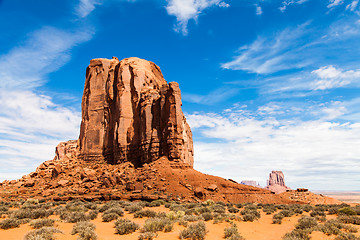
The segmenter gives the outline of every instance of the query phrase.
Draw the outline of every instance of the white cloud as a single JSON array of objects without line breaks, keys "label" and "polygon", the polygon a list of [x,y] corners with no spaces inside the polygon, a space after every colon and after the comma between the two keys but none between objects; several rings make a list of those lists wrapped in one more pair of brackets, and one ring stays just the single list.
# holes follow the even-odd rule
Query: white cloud
[{"label": "white cloud", "polygon": [[187,28],[189,20],[193,19],[193,20],[197,21],[198,16],[206,9],[215,6],[226,8],[230,5],[221,0],[168,0],[168,5],[167,3],[166,9],[169,15],[172,15],[176,17],[177,21],[175,28],[176,31],[181,32],[185,35],[188,33]]},{"label": "white cloud", "polygon": [[355,11],[357,6],[358,6],[359,0],[355,0],[351,2],[351,3],[346,6],[346,10]]},{"label": "white cloud", "polygon": [[260,6],[257,4],[255,4],[256,10],[256,15],[262,15],[263,12],[261,6]]},{"label": "white cloud", "polygon": [[332,8],[336,6],[342,5],[344,2],[343,0],[329,0],[330,3],[326,6],[329,8]]},{"label": "white cloud", "polygon": [[293,5],[300,5],[308,1],[309,0],[286,0],[282,2],[282,6],[280,7],[279,8],[280,11],[283,12],[287,9],[288,6]]},{"label": "white cloud", "polygon": [[82,31],[65,31],[51,27],[44,27],[29,35],[29,39],[20,46],[13,48],[6,54],[0,56],[0,75],[1,79],[0,86],[0,174],[3,181],[4,176],[15,178],[21,173],[27,173],[34,170],[37,165],[46,160],[52,159],[54,155],[54,149],[58,142],[77,138],[80,121],[80,113],[73,109],[56,104],[50,96],[39,93],[38,89],[47,81],[47,75],[55,71],[68,62],[71,57],[70,50],[77,45],[88,40],[92,37],[92,32]]},{"label": "white cloud", "polygon": [[[313,189],[323,189],[348,190],[356,188],[360,183],[359,177],[360,171],[360,150],[359,145],[360,123],[340,123],[323,119],[313,120],[302,120],[298,118],[276,118],[270,114],[264,118],[259,116],[259,112],[239,111],[234,110],[221,113],[221,115],[212,113],[186,115],[195,136],[203,136],[211,140],[204,142],[201,138],[195,139],[195,169],[211,174],[218,175],[240,181],[244,179],[252,179],[264,184],[270,170],[282,170],[285,174],[287,184],[292,187],[307,187]],[[324,114],[332,114],[328,107]]]},{"label": "white cloud", "polygon": [[226,100],[232,97],[238,93],[240,89],[234,88],[220,88],[214,91],[213,91],[206,95],[195,94],[187,93],[186,92],[182,93],[182,100],[188,102],[189,102],[206,105],[212,105]]},{"label": "white cloud", "polygon": [[302,40],[308,33],[306,26],[309,24],[304,24],[294,28],[288,28],[269,37],[259,36],[252,44],[243,46],[237,50],[241,53],[232,60],[232,61],[222,64],[222,68],[236,70],[242,70],[262,74],[268,74],[287,69],[304,67],[310,63],[307,59],[299,58],[299,55],[303,52]]},{"label": "white cloud", "polygon": [[316,75],[316,80],[312,82],[312,88],[315,90],[322,90],[334,88],[343,87],[355,81],[360,84],[360,70],[356,70],[342,71],[342,69],[337,69],[333,66],[331,65],[329,66],[325,66],[313,71],[312,70],[312,74]]},{"label": "white cloud", "polygon": [[103,2],[103,0],[80,0],[79,3],[75,9],[77,17],[83,18],[87,16],[94,10],[96,5],[101,5]]}]

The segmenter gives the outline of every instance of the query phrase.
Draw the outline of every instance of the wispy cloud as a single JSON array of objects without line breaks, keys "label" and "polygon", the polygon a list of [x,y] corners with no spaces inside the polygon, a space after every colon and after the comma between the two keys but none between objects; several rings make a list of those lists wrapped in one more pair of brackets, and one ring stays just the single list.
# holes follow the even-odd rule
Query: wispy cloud
[{"label": "wispy cloud", "polygon": [[96,5],[100,5],[103,4],[104,0],[80,0],[76,8],[75,9],[76,15],[81,18],[87,17],[91,12],[95,10],[96,6]]},{"label": "wispy cloud", "polygon": [[355,11],[358,5],[359,1],[360,0],[355,0],[353,1],[349,4],[346,6],[346,10]]},{"label": "wispy cloud", "polygon": [[342,0],[329,0],[329,4],[327,6],[328,8],[332,8],[343,4],[345,2]]},{"label": "wispy cloud", "polygon": [[189,102],[206,105],[212,105],[221,102],[225,101],[237,94],[240,90],[236,88],[231,88],[223,87],[209,93],[205,95],[186,93],[187,92],[182,93],[182,100],[188,102]]},{"label": "wispy cloud", "polygon": [[287,8],[288,6],[293,5],[299,5],[304,3],[308,1],[309,0],[286,0],[282,2],[282,6],[278,9],[282,12],[284,12]]},{"label": "wispy cloud", "polygon": [[263,12],[261,6],[260,6],[257,4],[255,4],[256,11],[256,15],[262,15]]},{"label": "wispy cloud", "polygon": [[306,58],[299,58],[299,54],[303,55],[303,51],[306,46],[305,39],[309,33],[308,28],[307,30],[308,22],[295,28],[288,28],[271,36],[263,37],[265,36],[259,36],[254,42],[249,45],[242,46],[238,51],[239,55],[235,57],[232,61],[222,64],[222,68],[236,70],[242,70],[262,74],[268,74],[283,70],[295,68],[301,68],[310,64],[310,60]]},{"label": "wispy cloud", "polygon": [[180,32],[184,35],[187,35],[188,31],[187,28],[189,20],[193,20],[197,21],[198,17],[204,10],[214,6],[226,8],[230,5],[221,0],[168,0],[168,5],[167,3],[166,9],[169,15],[172,15],[176,17],[177,21],[175,28],[176,32]]},{"label": "wispy cloud", "polygon": [[[204,172],[234,179],[240,181],[244,179],[252,179],[265,184],[265,180],[271,170],[277,169],[285,172],[287,184],[294,188],[299,187],[308,187],[312,189],[322,189],[328,188],[329,184],[335,189],[342,190],[350,189],[360,184],[359,180],[356,176],[360,175],[360,167],[357,167],[360,159],[359,139],[360,129],[360,123],[340,123],[329,119],[335,108],[331,106],[317,106],[318,110],[324,109],[325,113],[314,120],[303,120],[297,117],[293,118],[286,117],[281,120],[281,116],[289,111],[281,105],[261,107],[256,112],[241,108],[229,109],[220,114],[210,113],[187,115],[188,119],[195,135],[213,139],[213,142],[205,142],[199,138],[195,139],[195,168]],[[259,113],[265,111],[270,111],[275,113],[263,115]],[[346,182],[338,182],[339,178],[346,178]],[[304,109],[305,113],[310,109]],[[325,115],[329,116],[327,121]]]}]

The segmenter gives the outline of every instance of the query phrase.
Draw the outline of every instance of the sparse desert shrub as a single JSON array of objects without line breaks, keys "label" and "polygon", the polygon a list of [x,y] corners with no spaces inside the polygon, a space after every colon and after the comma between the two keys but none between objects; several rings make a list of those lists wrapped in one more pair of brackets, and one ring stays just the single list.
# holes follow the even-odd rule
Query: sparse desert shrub
[{"label": "sparse desert shrub", "polygon": [[134,232],[138,229],[139,229],[139,225],[135,223],[130,220],[126,219],[120,219],[115,222],[115,224],[116,234],[125,235],[123,234],[128,234]]},{"label": "sparse desert shrub", "polygon": [[16,228],[20,226],[21,222],[17,219],[9,218],[10,219],[6,219],[0,222],[0,229],[5,229]]},{"label": "sparse desert shrub", "polygon": [[282,218],[283,220],[284,216],[282,213],[276,213],[275,215],[274,213],[272,220],[273,220],[273,224],[281,224],[282,222]]},{"label": "sparse desert shrub", "polygon": [[120,217],[124,216],[124,212],[121,207],[112,207],[108,209],[109,210],[104,211],[104,214],[110,213],[114,213],[118,215]]},{"label": "sparse desert shrub", "polygon": [[296,229],[288,233],[286,233],[282,239],[285,240],[309,240],[311,239],[309,235],[309,231],[300,229]]},{"label": "sparse desert shrub", "polygon": [[236,224],[233,224],[229,227],[224,229],[224,238],[228,240],[244,240],[244,238],[240,235],[238,231],[237,226]]},{"label": "sparse desert shrub", "polygon": [[108,222],[118,219],[120,216],[118,214],[110,212],[111,213],[104,213],[102,216],[102,221],[104,222]]},{"label": "sparse desert shrub", "polygon": [[180,211],[174,212],[175,211],[171,211],[167,213],[166,212],[166,217],[171,220],[175,220],[181,218],[185,216],[185,212],[184,211]]},{"label": "sparse desert shrub", "polygon": [[201,214],[201,215],[205,221],[208,221],[213,219],[214,218],[213,215],[209,212],[205,212]]},{"label": "sparse desert shrub", "polygon": [[341,222],[347,224],[351,224],[360,225],[360,218],[356,216],[350,215],[340,215],[336,218]]},{"label": "sparse desert shrub", "polygon": [[186,209],[183,205],[174,203],[170,205],[169,208],[170,210],[175,212],[180,211],[184,211],[185,213]]},{"label": "sparse desert shrub", "polygon": [[94,224],[87,221],[83,221],[79,222],[76,222],[78,223],[74,224],[71,234],[73,235],[77,234],[79,235],[78,240],[96,240],[98,237],[96,233],[95,232],[96,227]]},{"label": "sparse desert shrub", "polygon": [[310,205],[303,205],[302,207],[303,211],[308,212],[309,212],[314,208]]},{"label": "sparse desert shrub", "polygon": [[152,202],[148,204],[148,207],[157,207],[165,204],[166,203],[162,200],[156,200],[152,201]]},{"label": "sparse desert shrub", "polygon": [[342,229],[344,225],[345,224],[343,224],[336,220],[329,220],[322,224],[318,225],[317,230],[322,232],[326,234],[327,235],[337,235],[342,231],[339,229]]},{"label": "sparse desert shrub", "polygon": [[111,208],[118,207],[127,206],[131,204],[131,202],[115,201],[111,201],[109,202],[108,202],[98,207],[98,211],[100,212],[104,212],[109,209]]},{"label": "sparse desert shrub", "polygon": [[347,215],[357,215],[356,211],[352,208],[348,207],[343,207],[345,208],[342,208],[338,210],[338,214]]},{"label": "sparse desert shrub", "polygon": [[29,232],[24,236],[24,240],[54,240],[55,238],[53,234],[56,233],[63,233],[60,230],[52,227],[42,227],[44,228],[34,230],[30,232]]},{"label": "sparse desert shrub", "polygon": [[343,225],[343,229],[348,232],[355,233],[359,232],[357,231],[359,230],[355,227],[351,225]]},{"label": "sparse desert shrub", "polygon": [[236,213],[240,211],[240,210],[232,206],[230,207],[228,207],[228,212],[232,213]]},{"label": "sparse desert shrub", "polygon": [[185,229],[181,231],[179,236],[181,240],[182,239],[201,240],[203,240],[205,239],[206,231],[206,227],[204,222],[197,222],[199,223],[194,223],[190,225]]},{"label": "sparse desert shrub", "polygon": [[210,205],[210,210],[215,213],[225,213],[226,209],[224,205],[216,203],[217,204],[215,204],[211,206]]},{"label": "sparse desert shrub", "polygon": [[209,199],[207,200],[203,202],[202,201],[202,205],[206,206],[210,206],[215,204],[215,202],[213,200]]},{"label": "sparse desert shrub", "polygon": [[156,217],[158,218],[150,218],[146,220],[144,225],[143,228],[143,232],[152,232],[163,231],[166,225],[170,224],[171,222],[172,221],[167,218],[160,218]]},{"label": "sparse desert shrub", "polygon": [[173,223],[171,222],[167,224],[166,224],[164,228],[164,232],[171,232],[173,229]]},{"label": "sparse desert shrub", "polygon": [[189,222],[193,222],[201,220],[204,220],[202,216],[201,215],[197,216],[193,215],[185,215],[183,218],[184,220]]},{"label": "sparse desert shrub", "polygon": [[333,240],[359,240],[360,238],[351,233],[341,233]]},{"label": "sparse desert shrub", "polygon": [[4,213],[8,211],[9,209],[9,207],[7,206],[0,206],[0,212]]},{"label": "sparse desert shrub", "polygon": [[91,210],[88,215],[88,218],[91,220],[93,220],[97,218],[98,214],[98,210]]},{"label": "sparse desert shrub", "polygon": [[88,220],[88,218],[84,212],[69,212],[65,211],[60,214],[60,219],[65,221],[66,222],[70,223],[74,223],[82,221],[84,221]]},{"label": "sparse desert shrub", "polygon": [[202,206],[200,207],[195,208],[195,211],[199,214],[206,213],[204,212],[209,212],[210,214],[211,210],[208,208],[210,207]]},{"label": "sparse desert shrub", "polygon": [[34,219],[43,218],[49,216],[49,212],[48,212],[44,209],[20,209],[16,211],[13,211],[11,214],[12,219],[13,218],[20,219],[27,219],[25,218]]},{"label": "sparse desert shrub", "polygon": [[318,210],[314,209],[310,214],[311,217],[321,216],[320,217],[326,216],[326,213],[324,211],[320,210]]},{"label": "sparse desert shrub", "polygon": [[143,205],[142,207],[141,205],[136,203],[132,203],[131,205],[125,207],[124,209],[130,213],[134,213],[143,209]]},{"label": "sparse desert shrub", "polygon": [[138,240],[152,240],[157,237],[157,233],[151,232],[143,232],[145,233],[141,233],[138,238]]},{"label": "sparse desert shrub", "polygon": [[97,204],[93,202],[87,202],[89,203],[85,203],[84,206],[86,208],[92,210],[96,210],[97,208]]},{"label": "sparse desert shrub", "polygon": [[136,218],[151,217],[153,218],[156,217],[157,214],[158,213],[152,210],[147,209],[145,210],[141,210],[134,213],[134,217]]},{"label": "sparse desert shrub", "polygon": [[307,230],[311,230],[318,225],[318,224],[315,218],[313,217],[306,216],[302,216],[298,221],[298,223],[296,225],[296,229]]},{"label": "sparse desert shrub", "polygon": [[55,220],[51,219],[37,219],[30,221],[30,225],[32,228],[39,229],[43,227],[53,227],[54,225]]},{"label": "sparse desert shrub", "polygon": [[244,222],[245,221],[249,221],[253,222],[255,220],[259,219],[261,215],[260,214],[256,209],[251,209],[245,208],[245,209],[241,211],[242,217]]},{"label": "sparse desert shrub", "polygon": [[278,213],[281,214],[285,217],[290,217],[295,214],[294,213],[294,212],[290,210],[282,210]]},{"label": "sparse desert shrub", "polygon": [[86,208],[84,203],[80,201],[76,200],[77,201],[72,201],[67,204],[66,205],[65,207],[67,211],[76,212],[84,212],[88,211],[88,208]]}]

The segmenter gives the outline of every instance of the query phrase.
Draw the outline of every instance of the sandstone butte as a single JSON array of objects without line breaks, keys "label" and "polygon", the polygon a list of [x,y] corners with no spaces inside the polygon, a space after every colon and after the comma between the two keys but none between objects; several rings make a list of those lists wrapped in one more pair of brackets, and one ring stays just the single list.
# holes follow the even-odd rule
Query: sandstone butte
[{"label": "sandstone butte", "polygon": [[285,185],[285,180],[284,175],[282,171],[272,171],[269,175],[269,179],[267,182],[267,186],[264,188],[274,192],[277,194],[285,192],[288,190],[292,190],[290,188]]},{"label": "sandstone butte", "polygon": [[36,170],[18,180],[0,182],[0,200],[35,198],[51,200],[64,200],[79,199],[88,201],[99,200],[154,200],[159,199],[183,201],[202,201],[208,199],[227,202],[290,203],[312,203],[313,196],[316,196],[316,203],[333,203],[333,199],[308,193],[294,193],[275,194],[268,190],[236,183],[235,181],[201,173],[193,169],[194,156],[191,130],[182,111],[181,93],[178,84],[174,82],[166,83],[159,67],[151,62],[137,58],[128,58],[121,61],[114,59],[92,59],[87,69],[82,105],[82,119],[79,139],[61,143],[56,148],[54,159],[42,163]]}]

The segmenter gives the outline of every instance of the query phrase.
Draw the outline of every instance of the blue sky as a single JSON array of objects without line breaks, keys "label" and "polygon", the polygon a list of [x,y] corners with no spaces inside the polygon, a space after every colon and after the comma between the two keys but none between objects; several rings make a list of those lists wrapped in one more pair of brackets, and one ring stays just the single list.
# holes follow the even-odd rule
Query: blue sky
[{"label": "blue sky", "polygon": [[315,190],[360,190],[360,64],[360,4],[358,0],[107,0],[23,1],[17,0],[0,0],[0,180],[18,178],[34,170],[41,162],[53,158],[54,149],[58,142],[78,138],[81,115],[81,99],[85,77],[85,70],[91,59],[100,57],[109,58],[115,56],[121,59],[134,56],[152,61],[159,65],[167,81],[175,81],[180,84],[183,98],[183,109],[192,128],[195,145],[195,168],[203,172],[237,180],[255,180],[264,186],[270,170],[282,170],[290,187],[305,187]]}]

